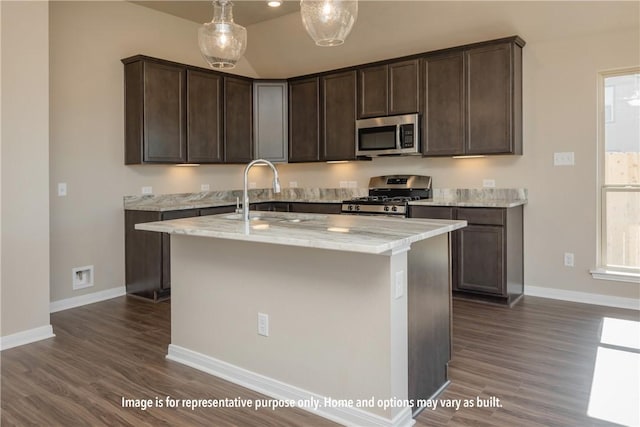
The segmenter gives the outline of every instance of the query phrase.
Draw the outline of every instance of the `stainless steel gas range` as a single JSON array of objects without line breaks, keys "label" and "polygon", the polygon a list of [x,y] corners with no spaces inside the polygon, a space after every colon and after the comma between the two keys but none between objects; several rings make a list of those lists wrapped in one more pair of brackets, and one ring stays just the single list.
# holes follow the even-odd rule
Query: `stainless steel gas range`
[{"label": "stainless steel gas range", "polygon": [[382,215],[402,217],[406,217],[408,213],[408,203],[415,200],[428,199],[432,198],[432,181],[430,176],[410,175],[388,175],[382,176],[372,177],[369,182],[369,195],[366,197],[361,197],[343,201],[341,212],[348,214],[375,215]]}]

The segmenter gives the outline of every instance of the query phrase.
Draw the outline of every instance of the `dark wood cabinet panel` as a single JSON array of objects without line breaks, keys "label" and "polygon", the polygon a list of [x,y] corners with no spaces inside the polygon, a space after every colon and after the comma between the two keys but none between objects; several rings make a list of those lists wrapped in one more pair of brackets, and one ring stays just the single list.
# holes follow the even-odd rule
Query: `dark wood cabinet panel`
[{"label": "dark wood cabinet panel", "polygon": [[289,82],[289,162],[311,162],[320,160],[320,102],[319,77],[306,78],[308,79],[294,80]]},{"label": "dark wood cabinet panel", "polygon": [[393,115],[415,113],[419,111],[419,60],[410,60],[389,64],[389,101],[388,114]]},{"label": "dark wood cabinet panel", "polygon": [[144,71],[144,161],[149,162],[158,162],[167,163],[182,162],[186,161],[185,92],[185,78],[186,70],[181,67],[150,62],[146,62],[143,67]]},{"label": "dark wood cabinet panel", "polygon": [[322,105],[323,127],[322,137],[323,145],[323,160],[335,161],[340,160],[355,160],[355,131],[356,109],[356,71],[348,71],[348,72],[326,75],[321,78],[323,99]]},{"label": "dark wood cabinet panel", "polygon": [[465,50],[466,84],[466,154],[482,154],[521,153],[521,148],[515,146],[515,133],[522,130],[514,128],[514,106],[515,102],[514,71],[515,60],[513,43],[499,43]]},{"label": "dark wood cabinet panel", "polygon": [[253,106],[252,97],[252,81],[248,79],[224,76],[224,155],[226,163],[245,163],[250,162],[253,158],[253,146],[252,131],[253,125],[252,110]]},{"label": "dark wood cabinet panel", "polygon": [[459,277],[458,289],[476,291],[501,296],[506,296],[505,261],[505,249],[504,228],[497,226],[469,225],[458,233],[459,247],[458,258],[459,270]]},{"label": "dark wood cabinet panel", "polygon": [[144,295],[148,298],[154,299],[154,291],[161,290],[162,276],[162,233],[135,230],[135,224],[148,222],[159,221],[161,217],[159,212],[153,212],[126,210],[125,215],[125,280],[127,293],[131,294]]},{"label": "dark wood cabinet panel", "polygon": [[523,294],[523,206],[508,208],[458,207],[430,206],[410,206],[410,217],[415,218],[450,219],[467,220],[468,227],[454,231],[451,235],[450,246],[452,258],[452,289],[456,296],[471,297],[506,304],[514,304]]},{"label": "dark wood cabinet panel", "polygon": [[290,210],[289,202],[266,202],[262,203],[258,203],[251,205],[250,209],[253,210],[258,211],[281,212],[289,212]]},{"label": "dark wood cabinet panel", "polygon": [[383,116],[388,115],[388,65],[381,65],[358,69],[358,96],[359,100],[358,107],[358,118],[365,118]]},{"label": "dark wood cabinet panel", "polygon": [[148,163],[180,163],[186,161],[187,138],[186,131],[186,69],[178,65],[147,61],[136,61],[125,64],[125,164]]},{"label": "dark wood cabinet panel", "polygon": [[427,156],[459,155],[464,154],[464,124],[463,55],[461,51],[448,54],[428,57],[423,60],[423,81],[424,93],[422,153]]},{"label": "dark wood cabinet panel", "polygon": [[187,70],[187,163],[220,163],[224,161],[223,144],[222,99],[222,89],[223,79],[221,75],[191,70]]},{"label": "dark wood cabinet panel", "polygon": [[307,213],[332,214],[340,214],[342,205],[339,203],[300,203],[296,202],[290,204],[290,212]]},{"label": "dark wood cabinet panel", "polygon": [[125,279],[127,293],[133,295],[156,301],[170,297],[170,238],[169,234],[136,230],[134,225],[140,223],[199,216],[199,209],[184,210],[164,212],[125,210]]},{"label": "dark wood cabinet panel", "polygon": [[228,213],[234,213],[236,208],[235,205],[233,206],[227,206],[217,207],[205,208],[199,209],[199,215],[201,216],[214,215]]}]

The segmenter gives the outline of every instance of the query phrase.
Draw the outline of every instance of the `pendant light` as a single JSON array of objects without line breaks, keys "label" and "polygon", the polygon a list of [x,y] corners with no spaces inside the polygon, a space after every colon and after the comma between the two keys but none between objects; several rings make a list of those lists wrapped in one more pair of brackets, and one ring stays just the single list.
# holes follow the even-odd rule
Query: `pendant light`
[{"label": "pendant light", "polygon": [[245,28],[233,22],[232,8],[233,4],[230,0],[213,0],[214,14],[212,21],[201,26],[198,31],[198,41],[200,50],[204,58],[212,68],[223,69],[227,69],[235,67],[236,62],[240,59],[246,50],[247,42],[247,33]]},{"label": "pendant light", "polygon": [[349,34],[357,18],[358,8],[358,4],[357,0],[301,0],[300,4],[302,20],[304,26],[306,30],[318,46],[337,46],[343,44],[346,38]]}]

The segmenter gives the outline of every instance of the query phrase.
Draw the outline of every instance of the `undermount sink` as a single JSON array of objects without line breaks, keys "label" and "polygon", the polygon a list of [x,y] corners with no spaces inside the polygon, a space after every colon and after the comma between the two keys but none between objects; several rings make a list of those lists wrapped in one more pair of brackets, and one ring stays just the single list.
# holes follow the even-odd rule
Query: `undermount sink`
[{"label": "undermount sink", "polygon": [[[280,222],[298,223],[308,220],[303,218],[289,218],[284,216],[272,215],[268,215],[264,216],[260,215],[251,215],[249,218],[250,221]],[[223,216],[223,218],[229,220],[243,221],[243,214],[230,214]]]}]

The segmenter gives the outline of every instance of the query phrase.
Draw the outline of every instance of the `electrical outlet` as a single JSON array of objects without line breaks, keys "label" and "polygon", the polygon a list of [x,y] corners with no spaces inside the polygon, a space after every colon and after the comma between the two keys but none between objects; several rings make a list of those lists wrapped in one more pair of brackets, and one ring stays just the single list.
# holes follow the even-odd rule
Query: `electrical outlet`
[{"label": "electrical outlet", "polygon": [[206,192],[206,191],[210,191],[210,185],[208,184],[201,184],[201,191]]},{"label": "electrical outlet", "polygon": [[495,188],[496,184],[494,179],[484,179],[483,182],[483,187],[488,188]]},{"label": "electrical outlet", "polygon": [[395,274],[395,280],[394,297],[395,299],[399,299],[404,295],[404,291],[405,277],[404,270],[400,270],[402,271],[397,271]]},{"label": "electrical outlet", "polygon": [[141,191],[143,195],[149,195],[153,194],[153,190],[151,186],[146,186],[142,187]]},{"label": "electrical outlet", "polygon": [[357,181],[349,181],[347,182],[348,184],[348,188],[357,188]]},{"label": "electrical outlet", "polygon": [[249,182],[248,188],[251,189],[255,189],[257,186],[256,182]]},{"label": "electrical outlet", "polygon": [[269,318],[268,314],[260,313],[258,313],[258,335],[259,335],[267,337],[269,336]]},{"label": "electrical outlet", "polygon": [[554,166],[573,166],[575,163],[574,152],[558,152],[554,153]]},{"label": "electrical outlet", "polygon": [[65,183],[58,183],[58,196],[62,197],[67,196],[67,184]]},{"label": "electrical outlet", "polygon": [[339,187],[342,188],[348,188],[349,184],[349,182],[347,181],[339,181]]},{"label": "electrical outlet", "polygon": [[574,254],[572,253],[564,253],[564,265],[568,267],[574,267]]},{"label": "electrical outlet", "polygon": [[289,187],[292,188],[297,188],[298,186],[298,185],[297,181],[290,181],[289,183]]}]

